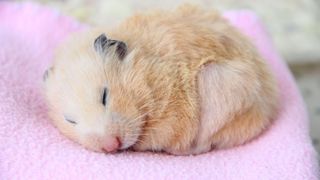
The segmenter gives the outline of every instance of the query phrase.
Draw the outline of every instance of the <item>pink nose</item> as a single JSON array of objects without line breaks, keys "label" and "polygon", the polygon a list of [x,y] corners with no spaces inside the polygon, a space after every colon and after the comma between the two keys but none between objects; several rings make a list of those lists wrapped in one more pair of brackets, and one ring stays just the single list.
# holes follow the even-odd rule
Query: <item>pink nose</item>
[{"label": "pink nose", "polygon": [[107,137],[109,138],[105,139],[105,143],[103,147],[103,150],[107,152],[113,152],[119,149],[121,144],[121,143],[118,137]]}]

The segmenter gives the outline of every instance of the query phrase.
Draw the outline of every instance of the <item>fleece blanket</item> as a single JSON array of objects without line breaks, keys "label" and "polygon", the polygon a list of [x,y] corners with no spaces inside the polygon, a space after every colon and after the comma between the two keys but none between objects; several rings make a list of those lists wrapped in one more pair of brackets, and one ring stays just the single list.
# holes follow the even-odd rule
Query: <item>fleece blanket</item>
[{"label": "fleece blanket", "polygon": [[51,125],[42,92],[41,84],[43,71],[50,65],[54,49],[69,33],[83,29],[84,25],[78,23],[73,19],[66,17],[51,9],[28,3],[24,4],[6,3],[1,2],[0,7],[0,130],[0,179],[238,179],[249,179],[272,180],[276,179],[301,180],[313,180],[318,178],[319,172],[315,150],[312,146],[308,132],[308,119],[303,101],[290,72],[275,50],[266,31],[259,20],[252,12],[244,11],[225,12],[224,16],[243,32],[251,38],[272,69],[277,78],[281,92],[281,110],[274,124],[261,136],[248,144],[227,150],[220,150],[196,156],[176,156],[146,152],[127,152],[108,155],[89,151],[65,138]]}]

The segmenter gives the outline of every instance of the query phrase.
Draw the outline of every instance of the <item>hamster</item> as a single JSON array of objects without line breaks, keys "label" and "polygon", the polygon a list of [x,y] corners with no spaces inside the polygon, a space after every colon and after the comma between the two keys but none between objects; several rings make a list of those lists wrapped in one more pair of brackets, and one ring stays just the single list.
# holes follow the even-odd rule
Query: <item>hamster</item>
[{"label": "hamster", "polygon": [[256,49],[246,37],[233,27],[215,11],[207,10],[191,5],[183,5],[173,10],[161,10],[133,15],[115,28],[97,28],[74,34],[57,49],[52,66],[44,75],[45,93],[49,107],[49,114],[54,125],[67,137],[93,151],[109,153],[127,149],[132,149],[138,151],[160,151],[178,155],[200,154],[215,149],[229,148],[243,144],[253,139],[262,133],[271,123],[277,114],[278,104],[278,91],[276,82],[270,70]]}]

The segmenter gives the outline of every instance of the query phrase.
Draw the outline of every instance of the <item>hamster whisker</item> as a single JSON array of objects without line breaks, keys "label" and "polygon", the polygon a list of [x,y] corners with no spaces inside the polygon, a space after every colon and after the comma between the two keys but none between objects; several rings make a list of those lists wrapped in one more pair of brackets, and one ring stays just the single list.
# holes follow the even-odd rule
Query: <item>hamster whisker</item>
[{"label": "hamster whisker", "polygon": [[153,130],[151,131],[156,131],[160,129],[161,128],[150,127],[146,127],[145,126],[144,131]]},{"label": "hamster whisker", "polygon": [[145,143],[147,142],[140,139],[138,139],[135,144],[138,143]]},{"label": "hamster whisker", "polygon": [[133,121],[134,121],[145,116],[150,113],[150,111],[145,113],[141,115],[140,115],[132,120]]}]

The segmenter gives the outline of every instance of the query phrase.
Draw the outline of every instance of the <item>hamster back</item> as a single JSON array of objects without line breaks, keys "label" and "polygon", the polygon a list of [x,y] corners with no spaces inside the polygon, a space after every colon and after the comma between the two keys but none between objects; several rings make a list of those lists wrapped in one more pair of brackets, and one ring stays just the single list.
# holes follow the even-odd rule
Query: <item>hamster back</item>
[{"label": "hamster back", "polygon": [[50,113],[54,123],[62,133],[91,150],[112,152],[121,149],[132,148],[139,151],[149,150],[156,151],[164,151],[175,154],[196,154],[206,152],[214,148],[227,148],[242,144],[252,139],[258,135],[269,125],[276,114],[277,104],[277,91],[276,84],[267,66],[246,37],[240,33],[214,11],[209,11],[186,5],[172,11],[160,11],[132,16],[114,29],[108,30],[102,28],[75,35],[60,47],[53,63],[53,70],[49,71],[45,81],[47,99],[50,106]]}]

